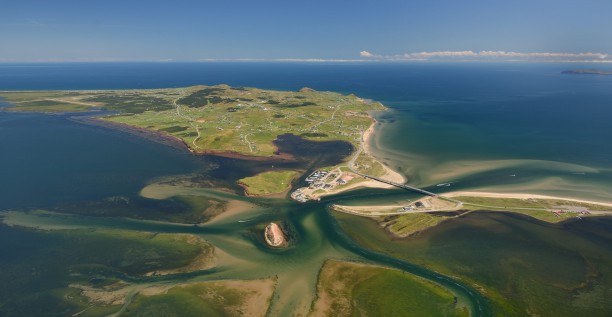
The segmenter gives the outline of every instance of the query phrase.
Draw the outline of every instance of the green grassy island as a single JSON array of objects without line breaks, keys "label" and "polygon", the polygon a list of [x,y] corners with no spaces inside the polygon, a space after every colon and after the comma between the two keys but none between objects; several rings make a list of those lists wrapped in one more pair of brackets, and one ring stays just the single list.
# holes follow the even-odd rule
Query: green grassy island
[{"label": "green grassy island", "polygon": [[239,180],[239,184],[243,186],[247,195],[256,196],[276,194],[281,193],[287,190],[291,187],[291,183],[297,176],[299,172],[291,171],[269,171],[271,172],[266,172]]}]

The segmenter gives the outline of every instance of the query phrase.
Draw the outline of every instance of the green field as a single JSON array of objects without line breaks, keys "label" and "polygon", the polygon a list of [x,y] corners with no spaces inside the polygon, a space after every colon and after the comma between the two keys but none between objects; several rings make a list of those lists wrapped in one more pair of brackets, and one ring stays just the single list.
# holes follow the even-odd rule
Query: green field
[{"label": "green field", "polygon": [[350,142],[357,148],[362,133],[373,122],[367,111],[386,109],[379,103],[370,103],[354,96],[328,92],[319,92],[305,88],[297,92],[264,90],[252,88],[233,88],[226,85],[166,89],[136,90],[57,91],[39,92],[0,92],[0,96],[5,97],[6,101],[15,105],[7,110],[12,111],[68,112],[100,108],[117,111],[117,115],[104,117],[104,119],[133,126],[163,132],[183,140],[195,152],[226,151],[252,156],[272,156],[276,150],[273,142],[278,135],[289,133],[313,140],[341,140]]},{"label": "green field", "polygon": [[271,171],[269,172],[265,172],[251,177],[247,177],[239,180],[238,183],[244,187],[247,195],[253,195],[257,196],[274,194],[283,192],[290,188],[292,181],[300,174],[295,171]]},{"label": "green field", "polygon": [[409,236],[435,226],[454,215],[452,212],[447,215],[437,213],[439,214],[434,214],[422,212],[416,212],[400,215],[393,215],[382,217],[377,219],[386,230],[395,235],[401,237]]},{"label": "green field", "polygon": [[365,154],[362,151],[357,158],[354,163],[354,168],[361,173],[377,177],[385,176],[386,171],[381,163],[370,156]]},{"label": "green field", "polygon": [[314,302],[312,316],[452,316],[468,316],[467,309],[455,304],[453,295],[439,285],[400,271],[379,267],[330,260],[326,262],[320,272],[317,287],[317,295],[318,301]]},{"label": "green field", "polygon": [[[560,222],[577,216],[577,212],[565,212],[556,214],[546,210],[560,210],[565,209],[561,206],[583,207],[593,211],[612,211],[612,207],[608,206],[582,202],[578,202],[559,199],[528,199],[506,198],[478,197],[472,197],[463,196],[459,197],[454,197],[454,199],[464,202],[462,209],[469,210],[495,210],[515,212],[527,215],[543,221],[552,222]],[[518,208],[526,208],[543,209],[541,210],[534,210],[516,209]],[[579,215],[582,217],[586,215]]]}]

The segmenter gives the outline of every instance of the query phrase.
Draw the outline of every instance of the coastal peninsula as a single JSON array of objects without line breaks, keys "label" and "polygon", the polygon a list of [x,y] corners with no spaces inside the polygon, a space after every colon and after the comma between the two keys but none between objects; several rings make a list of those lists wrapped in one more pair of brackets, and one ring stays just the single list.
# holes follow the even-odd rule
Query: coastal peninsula
[{"label": "coastal peninsula", "polygon": [[[387,110],[382,104],[354,96],[303,88],[295,92],[218,85],[180,88],[135,90],[49,91],[3,91],[0,95],[15,106],[4,109],[9,111],[44,112],[76,112],[106,110],[114,112],[89,119],[119,127],[126,127],[160,135],[180,142],[194,154],[214,155],[255,161],[302,162],[292,169],[270,169],[236,181],[249,196],[279,196],[296,187],[290,195],[295,201],[304,202],[362,187],[379,188],[401,187],[406,181],[404,177],[377,160],[370,150],[370,139],[378,125],[371,112]],[[485,193],[467,193],[459,198],[449,195],[440,196],[434,193],[422,192],[429,196],[415,202],[394,206],[364,206],[360,207],[335,205],[334,210],[369,217],[383,217],[381,222],[385,228],[402,228],[396,232],[400,236],[406,236],[435,225],[446,218],[432,213],[466,211],[481,209],[519,212],[548,221],[564,219],[582,210],[579,204],[554,204],[555,201],[567,200],[562,197],[519,196],[525,201],[508,201],[503,194]],[[352,149],[339,164],[311,166],[312,162],[301,161],[301,155],[312,154],[282,145],[288,139],[313,141],[315,146],[330,141],[347,143]],[[419,217],[411,226],[398,225],[403,217]],[[589,202],[593,204],[591,211],[608,212],[607,205]],[[605,71],[577,70],[564,72],[606,74]],[[534,205],[528,199],[546,200],[546,206]],[[307,152],[328,151],[308,147]],[[589,216],[584,212],[579,212],[580,216]]]},{"label": "coastal peninsula", "polygon": [[[404,182],[403,177],[376,160],[368,150],[368,140],[373,131],[375,123],[370,112],[387,110],[382,104],[354,96],[303,88],[296,92],[267,90],[241,87],[235,88],[224,85],[165,89],[127,90],[60,91],[3,91],[0,95],[15,106],[4,108],[7,111],[44,112],[54,113],[79,112],[100,110],[113,111],[88,120],[118,128],[126,128],[153,133],[182,142],[193,154],[204,154],[258,161],[301,161],[304,155],[319,151],[334,151],[318,149],[292,149],[282,144],[298,140],[343,142],[353,148],[352,156],[339,164],[313,166],[331,176],[311,187],[304,187],[292,196],[301,202],[360,187],[390,187],[389,185],[363,178],[361,173],[390,179],[397,182]],[[248,195],[262,195],[277,194],[286,190],[299,174],[305,173],[309,169],[303,165],[292,170],[277,171],[273,169],[238,181]]]},{"label": "coastal peninsula", "polygon": [[[449,242],[443,241],[444,252],[409,254],[436,239],[422,239],[436,230],[426,230],[445,222],[438,230],[461,224],[466,218],[492,214],[510,219],[531,217],[548,222],[560,222],[609,212],[604,205],[558,198],[465,192],[439,195],[405,184],[405,179],[376,159],[369,147],[370,139],[381,125],[373,119],[372,111],[385,111],[382,105],[352,96],[303,89],[297,92],[279,92],[221,86],[125,91],[1,92],[15,105],[6,111],[58,112],[104,110],[94,118],[81,116],[85,121],[150,137],[160,136],[214,164],[211,174],[161,176],[141,190],[138,197],[112,196],[100,201],[61,206],[53,212],[13,212],[2,215],[6,229],[24,236],[72,237],[63,230],[74,230],[74,239],[58,240],[57,249],[91,251],[91,243],[81,243],[77,236],[87,234],[89,226],[102,228],[131,217],[123,226],[138,233],[133,243],[127,244],[128,234],[117,242],[117,234],[91,237],[98,244],[123,245],[121,252],[106,248],[116,259],[92,274],[91,263],[83,262],[66,271],[66,283],[52,286],[61,290],[62,299],[70,301],[71,313],[84,316],[103,309],[106,316],[112,313],[132,315],[159,310],[160,305],[181,311],[193,310],[204,316],[207,310],[217,310],[227,315],[236,315],[240,312],[285,316],[297,311],[304,315],[350,315],[355,312],[409,311],[429,315],[437,311],[460,315],[477,312],[485,293],[494,305],[504,305],[506,298],[495,293],[498,288],[484,282],[472,283],[473,277],[461,270],[485,263],[487,268],[517,268],[515,264],[491,266],[474,255],[477,264],[444,266],[444,259],[429,260],[433,256],[466,249],[461,245],[446,249],[446,244],[462,238],[465,234],[449,234]],[[429,195],[415,200],[378,206],[347,206],[310,203],[303,205],[285,201],[288,191],[295,200],[306,201],[364,186],[396,187]],[[341,243],[333,243],[339,229],[357,242],[358,252],[343,248]],[[389,263],[391,257],[422,265],[426,268],[400,264],[396,268],[374,266],[367,263]],[[16,266],[7,276],[18,276],[27,265]],[[235,185],[221,188],[214,182],[220,178]],[[175,233],[156,233],[159,227],[163,231],[187,233],[172,241]],[[484,234],[489,233],[488,224],[471,231]],[[40,263],[49,264],[44,252],[38,251]],[[438,272],[461,279],[440,280]],[[195,95],[203,97],[190,106],[189,99]],[[503,215],[495,211],[521,213],[521,216]],[[19,227],[52,232],[25,232]],[[368,248],[378,251],[378,255],[367,255]],[[495,276],[516,276],[503,271]],[[96,253],[102,263],[108,256]],[[61,262],[55,265],[70,267],[71,263]],[[362,263],[346,262],[353,257]],[[334,151],[332,161],[324,158]],[[65,262],[74,257],[60,257]]]},{"label": "coastal peninsula", "polygon": [[[279,196],[296,187],[289,195],[296,201],[303,202],[359,188],[393,188],[406,182],[405,178],[376,159],[369,147],[370,139],[378,125],[371,112],[387,110],[382,104],[354,96],[330,92],[319,92],[309,88],[303,88],[295,92],[217,85],[179,88],[134,90],[50,91],[3,91],[0,95],[15,106],[4,108],[8,111],[43,112],[76,112],[106,110],[113,112],[89,119],[119,128],[124,127],[157,134],[181,143],[194,154],[214,155],[256,161],[300,161],[304,152],[281,145],[285,139],[314,141],[315,146],[327,141],[346,142],[352,149],[339,164],[311,166],[312,162],[303,162],[292,169],[270,169],[236,181],[249,196]],[[496,200],[483,202],[483,193],[461,195],[461,200],[451,195],[440,196],[431,193],[420,201],[394,206],[333,206],[334,210],[362,216],[387,218],[385,228],[397,228],[400,219],[408,214],[418,214],[420,224],[413,230],[398,230],[398,235],[405,236],[435,225],[445,218],[430,213],[466,211],[478,209],[514,211],[549,220],[551,211],[559,220],[575,213],[576,208],[557,208],[551,203],[538,209],[528,202],[502,201]],[[564,72],[605,74],[605,71],[577,70]],[[488,199],[504,198],[504,194],[485,193]],[[565,200],[561,197],[548,197],[545,201]],[[526,199],[543,199],[529,194]],[[327,150],[308,148],[308,152]],[[606,212],[608,208],[590,208]]]},{"label": "coastal peninsula", "polygon": [[453,192],[442,195],[428,196],[412,201],[408,201],[404,204],[359,206],[331,205],[333,211],[370,218],[374,220],[391,235],[397,238],[403,238],[417,234],[434,227],[445,221],[453,219],[474,211],[507,212],[520,214],[550,223],[556,223],[571,219],[581,219],[585,217],[608,215],[612,215],[612,204],[592,201],[531,194],[509,193],[471,192]]}]

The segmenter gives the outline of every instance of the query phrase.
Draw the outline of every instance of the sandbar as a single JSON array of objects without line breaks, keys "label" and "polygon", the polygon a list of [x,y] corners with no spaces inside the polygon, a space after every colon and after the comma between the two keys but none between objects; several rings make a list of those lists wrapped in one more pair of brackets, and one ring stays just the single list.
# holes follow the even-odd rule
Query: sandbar
[{"label": "sandbar", "polygon": [[468,196],[477,197],[500,198],[505,198],[528,199],[540,199],[563,200],[584,203],[594,204],[599,205],[612,207],[612,203],[587,200],[554,196],[542,195],[537,194],[515,193],[497,193],[489,192],[467,191],[458,191],[456,192],[445,193],[443,196],[446,197],[451,197]]}]

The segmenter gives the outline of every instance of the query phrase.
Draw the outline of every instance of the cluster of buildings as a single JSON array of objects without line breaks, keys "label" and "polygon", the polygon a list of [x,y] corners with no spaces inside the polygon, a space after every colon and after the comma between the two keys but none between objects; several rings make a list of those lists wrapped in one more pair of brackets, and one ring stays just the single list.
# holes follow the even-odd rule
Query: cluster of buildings
[{"label": "cluster of buildings", "polygon": [[312,175],[305,179],[308,184],[309,182],[309,189],[321,189],[328,190],[334,188],[335,184],[324,181],[328,179],[334,180],[337,176],[337,173],[331,173],[324,171],[315,171]]},{"label": "cluster of buildings", "polygon": [[299,188],[292,193],[291,196],[294,200],[301,202],[305,202],[313,199],[311,195],[315,190],[330,190],[339,185],[345,184],[354,177],[350,175],[344,175],[348,173],[342,173],[340,169],[337,169],[330,172],[317,170],[308,176],[305,180],[309,185],[306,187]]},{"label": "cluster of buildings", "polygon": [[305,202],[312,199],[310,195],[306,192],[308,189],[313,190],[321,188],[326,189],[332,188],[330,184],[325,184],[322,182],[330,173],[326,171],[322,171],[316,170],[304,180],[310,185],[307,187],[299,188],[291,194],[291,198],[299,202]]},{"label": "cluster of buildings", "polygon": [[587,215],[591,215],[591,213],[587,207],[562,205],[564,206],[558,206],[554,207],[560,209],[551,210],[551,212],[555,214],[557,217],[561,217],[561,214],[566,213],[577,213],[576,217],[580,219],[580,215],[586,216]]},{"label": "cluster of buildings", "polygon": [[311,200],[310,196],[305,193],[304,190],[306,188],[299,188],[290,194],[291,198],[299,202],[303,203],[308,201]]},{"label": "cluster of buildings", "polygon": [[315,171],[309,176],[305,179],[306,182],[310,184],[312,184],[320,181],[325,178],[328,174],[328,172],[324,171],[317,171],[319,170]]},{"label": "cluster of buildings", "polygon": [[416,201],[416,202],[407,206],[402,207],[396,211],[402,211],[407,212],[417,210],[421,210],[428,207],[421,201]]}]

